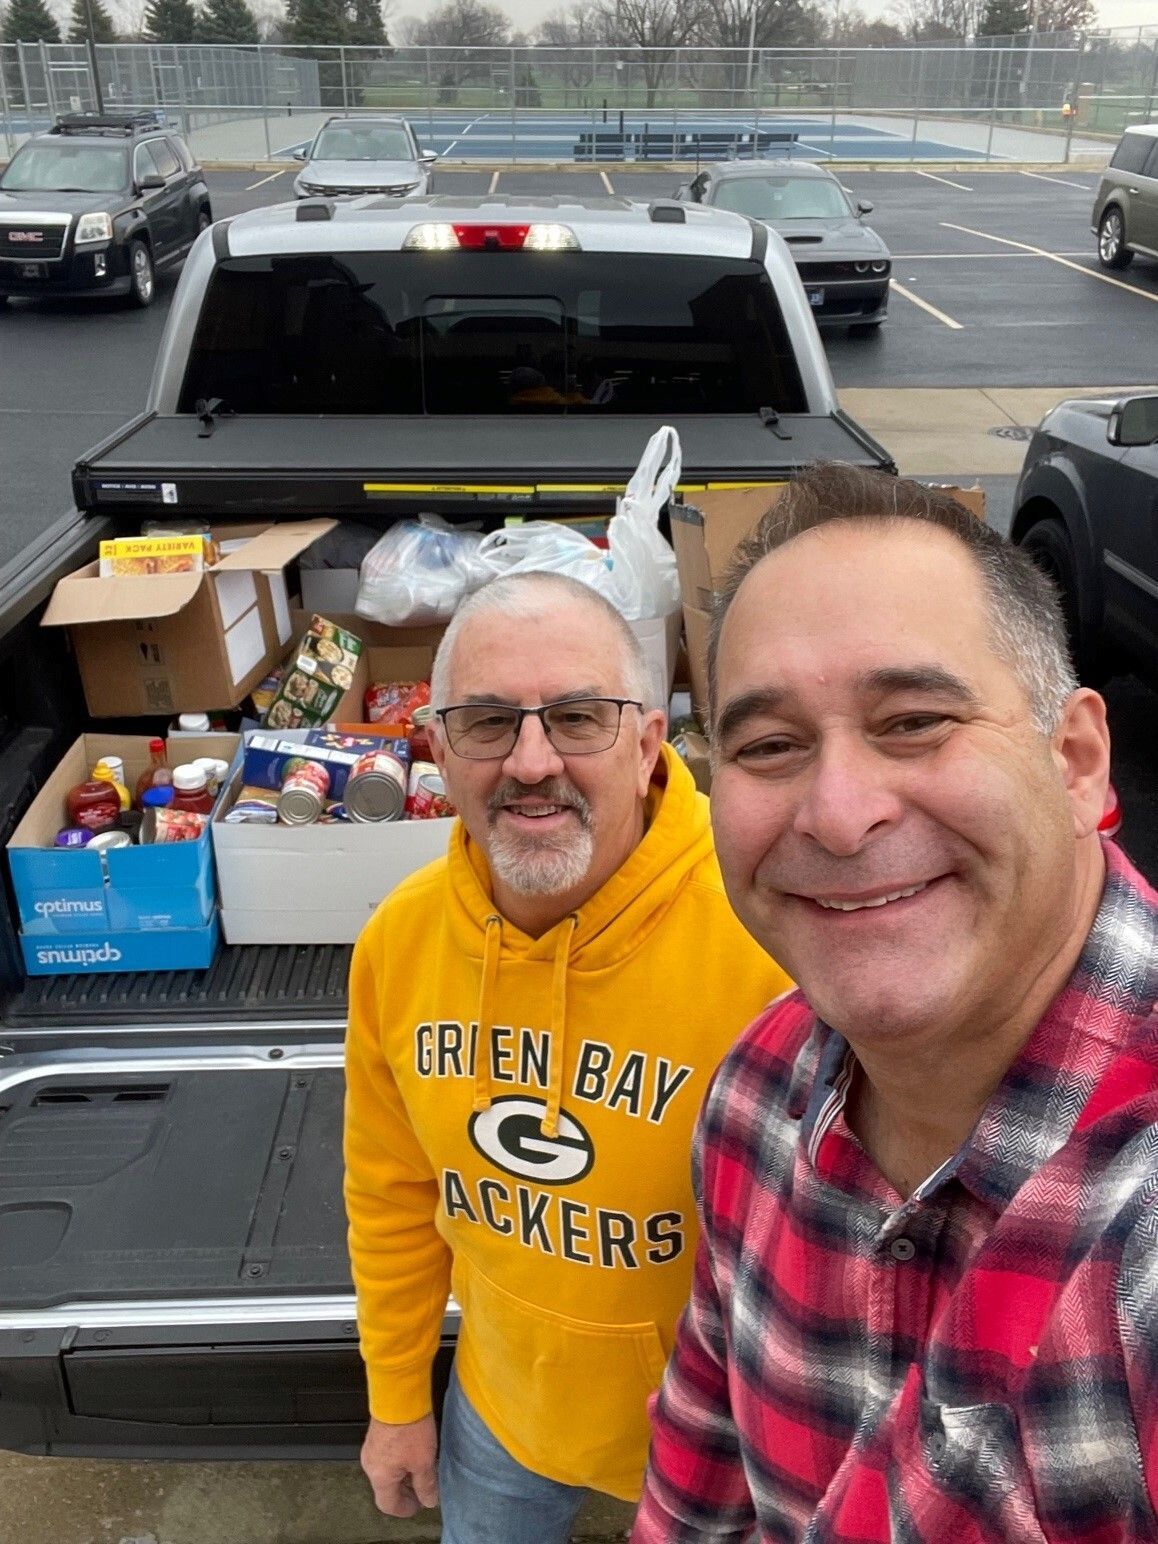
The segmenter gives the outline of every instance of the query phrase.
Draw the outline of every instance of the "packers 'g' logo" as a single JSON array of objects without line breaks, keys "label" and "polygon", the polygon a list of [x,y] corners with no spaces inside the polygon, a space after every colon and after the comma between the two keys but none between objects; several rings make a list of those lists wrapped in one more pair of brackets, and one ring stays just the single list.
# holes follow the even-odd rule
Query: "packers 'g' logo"
[{"label": "packers 'g' logo", "polygon": [[590,1138],[574,1118],[565,1113],[560,1113],[557,1138],[543,1137],[541,1126],[546,1107],[542,1100],[513,1096],[496,1099],[489,1109],[472,1115],[468,1128],[470,1139],[479,1152],[505,1172],[520,1178],[532,1178],[544,1184],[569,1184],[583,1178],[592,1168],[594,1154]]}]

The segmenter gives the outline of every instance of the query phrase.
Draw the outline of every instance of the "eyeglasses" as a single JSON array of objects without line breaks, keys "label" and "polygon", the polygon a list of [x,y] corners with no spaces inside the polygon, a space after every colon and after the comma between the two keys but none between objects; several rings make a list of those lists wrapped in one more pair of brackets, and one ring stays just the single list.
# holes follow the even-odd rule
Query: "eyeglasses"
[{"label": "eyeglasses", "polygon": [[455,705],[436,710],[451,749],[462,758],[483,760],[506,758],[516,746],[525,718],[537,717],[550,744],[561,755],[587,755],[609,750],[618,739],[623,709],[629,705],[642,710],[643,703],[633,699],[592,697],[562,700],[533,707],[516,707],[483,703]]}]

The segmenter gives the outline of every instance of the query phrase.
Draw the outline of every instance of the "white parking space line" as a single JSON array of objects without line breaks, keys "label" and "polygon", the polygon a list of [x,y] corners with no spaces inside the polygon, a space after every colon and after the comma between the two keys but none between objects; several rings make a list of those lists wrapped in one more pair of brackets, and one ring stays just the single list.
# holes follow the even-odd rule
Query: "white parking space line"
[{"label": "white parking space line", "polygon": [[952,330],[964,330],[963,325],[898,283],[895,279],[890,279],[890,288],[919,308],[932,316],[948,328]]},{"label": "white parking space line", "polygon": [[[985,251],[983,252],[957,252],[893,254],[894,263],[925,261],[1023,261],[1035,257],[1036,253],[1015,251],[1003,251],[995,252]],[[1055,254],[1060,257],[1081,258],[1087,257],[1087,253],[1082,251]]]},{"label": "white parking space line", "polygon": [[941,176],[917,169],[915,174],[935,181],[959,190],[971,192],[975,190],[971,187]]},{"label": "white parking space line", "polygon": [[273,173],[246,187],[244,191],[251,191],[269,183],[284,175],[290,168],[283,168]]},{"label": "white parking space line", "polygon": [[975,230],[948,222],[940,222],[943,228],[947,228],[1027,252],[1055,263],[1091,278],[1158,304],[1158,293],[1150,292],[1033,245]]},{"label": "white parking space line", "polygon": [[600,176],[604,186],[608,194],[614,196],[615,190],[608,173],[604,170],[600,170]]},{"label": "white parking space line", "polygon": [[1080,184],[1071,180],[1021,170],[1020,174],[1032,179],[1076,189],[1088,194],[1092,192],[1093,188],[1084,184]]},{"label": "white parking space line", "polygon": [[496,169],[493,173],[488,188],[488,194],[494,194],[497,188],[501,174],[501,169]]}]

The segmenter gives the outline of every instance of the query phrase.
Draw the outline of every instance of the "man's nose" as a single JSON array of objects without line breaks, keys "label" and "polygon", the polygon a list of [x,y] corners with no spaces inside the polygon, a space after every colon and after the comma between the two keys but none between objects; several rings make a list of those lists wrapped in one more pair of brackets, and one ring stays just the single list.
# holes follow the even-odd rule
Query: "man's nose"
[{"label": "man's nose", "polygon": [[902,815],[902,801],[895,785],[895,767],[884,757],[853,735],[822,745],[810,769],[805,792],[796,812],[794,827],[799,834],[810,836],[828,851],[839,856],[850,856],[858,852],[873,833],[896,823]]},{"label": "man's nose", "polygon": [[527,785],[535,784],[547,777],[559,775],[564,767],[562,758],[549,741],[542,722],[536,715],[528,714],[521,723],[515,744],[504,762],[504,772],[509,776]]}]

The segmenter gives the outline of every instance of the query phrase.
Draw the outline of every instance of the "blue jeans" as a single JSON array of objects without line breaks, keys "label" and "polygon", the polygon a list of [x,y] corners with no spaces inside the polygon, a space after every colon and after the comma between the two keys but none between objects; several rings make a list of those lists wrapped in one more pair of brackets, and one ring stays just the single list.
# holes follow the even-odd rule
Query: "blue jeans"
[{"label": "blue jeans", "polygon": [[582,1487],[566,1485],[533,1473],[512,1458],[493,1436],[463,1394],[453,1369],[443,1408],[438,1468],[443,1544],[568,1544],[571,1528],[587,1491]]}]

